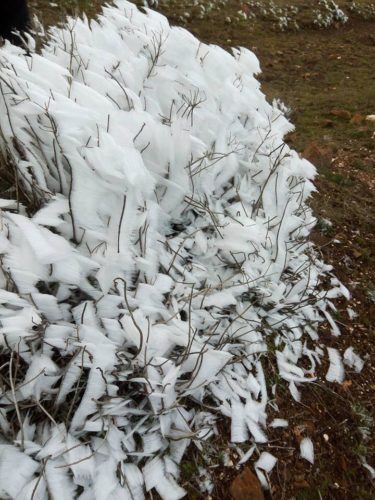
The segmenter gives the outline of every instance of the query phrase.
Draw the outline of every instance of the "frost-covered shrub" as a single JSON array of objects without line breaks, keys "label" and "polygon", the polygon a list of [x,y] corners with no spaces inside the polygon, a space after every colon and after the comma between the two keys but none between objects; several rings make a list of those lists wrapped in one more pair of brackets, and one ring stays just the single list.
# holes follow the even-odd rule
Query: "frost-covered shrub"
[{"label": "frost-covered shrub", "polygon": [[204,19],[210,16],[211,13],[224,10],[228,3],[228,0],[188,0],[184,1],[176,0],[145,0],[145,3],[147,3],[153,7],[157,7],[161,8],[166,7],[173,11],[173,7],[182,7],[186,9],[184,13],[177,18],[181,23],[185,23],[191,16],[200,19]]},{"label": "frost-covered shrub", "polygon": [[[98,21],[71,19],[63,29],[52,29],[50,41],[38,55],[30,47],[30,56],[8,44],[0,49],[0,149],[3,163],[14,169],[18,194],[22,188],[23,199],[1,200],[0,227],[0,366],[1,376],[0,417],[0,496],[4,498],[85,499],[143,498],[143,491],[155,489],[164,499],[180,499],[186,492],[178,485],[179,463],[190,443],[200,444],[215,433],[217,417],[231,420],[231,441],[267,443],[267,409],[278,388],[269,381],[268,365],[288,384],[293,397],[299,399],[298,385],[316,380],[316,367],[324,353],[316,330],[325,317],[336,335],[338,330],[330,314],[332,297],[347,292],[317,255],[308,238],[315,220],[306,202],[313,190],[314,167],[283,143],[283,136],[292,128],[280,110],[268,104],[253,75],[260,71],[256,57],[247,49],[234,49],[232,55],[217,46],[203,44],[182,28],[171,28],[164,17],[150,10],[146,16],[126,1],[117,0],[114,7],[106,7]],[[329,380],[342,381],[343,369],[339,352],[330,348]],[[257,461],[258,475],[265,482],[261,469],[276,461],[267,453]]]},{"label": "frost-covered shrub", "polygon": [[290,117],[292,113],[292,109],[289,107],[282,101],[278,98],[274,98],[272,102],[272,106],[276,109],[278,109],[285,117],[290,118]]},{"label": "frost-covered shrub", "polygon": [[298,20],[299,8],[293,4],[281,5],[283,6],[278,5],[272,0],[250,0],[242,5],[246,5],[247,18],[251,19],[258,18],[272,22],[276,28],[282,31],[295,30],[299,30],[299,24]]},{"label": "frost-covered shrub", "polygon": [[186,24],[191,18],[196,19],[205,19],[209,17],[212,12],[223,12],[223,16],[229,0],[188,0],[180,2],[180,0],[144,0],[144,4],[160,10],[166,9],[170,12],[173,12],[175,7],[177,7],[179,11],[182,8],[186,10],[174,18],[181,24]]},{"label": "frost-covered shrub", "polygon": [[317,27],[322,28],[326,28],[330,26],[335,22],[339,23],[344,24],[348,21],[348,16],[344,12],[335,2],[334,0],[319,0],[318,5],[318,9],[314,11],[314,23]]},{"label": "frost-covered shrub", "polygon": [[374,19],[375,17],[375,4],[374,2],[367,4],[360,4],[353,0],[348,7],[349,11],[355,14],[360,16],[365,19]]}]

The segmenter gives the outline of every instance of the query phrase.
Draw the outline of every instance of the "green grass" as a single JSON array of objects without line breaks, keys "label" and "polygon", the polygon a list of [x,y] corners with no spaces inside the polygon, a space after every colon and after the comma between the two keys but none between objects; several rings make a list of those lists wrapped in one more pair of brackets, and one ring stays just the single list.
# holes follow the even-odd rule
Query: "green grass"
[{"label": "green grass", "polygon": [[344,186],[349,187],[353,186],[354,182],[351,178],[334,172],[328,168],[320,168],[320,172],[328,181],[333,183],[339,186]]},{"label": "green grass", "polygon": [[99,13],[104,5],[109,2],[100,0],[64,0],[53,2],[54,6],[51,6],[51,2],[48,0],[34,0],[30,2],[31,10],[38,16],[45,26],[51,25],[63,22],[66,16],[77,15],[84,13],[88,16],[92,17]]},{"label": "green grass", "polygon": [[297,500],[321,500],[327,498],[329,493],[329,481],[325,479],[319,487],[310,488],[302,490],[302,491],[297,494]]}]

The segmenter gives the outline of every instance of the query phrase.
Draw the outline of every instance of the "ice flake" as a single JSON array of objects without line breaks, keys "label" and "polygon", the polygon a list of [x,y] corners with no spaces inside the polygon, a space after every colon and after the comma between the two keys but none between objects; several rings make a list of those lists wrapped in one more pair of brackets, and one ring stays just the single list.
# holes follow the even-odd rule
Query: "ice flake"
[{"label": "ice flake", "polygon": [[350,320],[354,320],[357,316],[358,318],[358,313],[354,310],[352,308],[348,307],[347,310],[348,315]]},{"label": "ice flake", "polygon": [[328,353],[329,357],[330,363],[328,371],[326,375],[326,380],[331,382],[335,382],[342,383],[344,379],[345,374],[344,367],[340,354],[338,350],[333,348],[327,348]]},{"label": "ice flake", "polygon": [[275,457],[271,454],[267,452],[262,452],[259,458],[255,463],[255,468],[261,469],[267,472],[269,474],[277,462],[277,458]]},{"label": "ice flake", "polygon": [[312,464],[314,464],[314,449],[313,444],[310,438],[303,438],[300,444],[300,451],[301,457],[305,459],[311,463]]},{"label": "ice flake", "polygon": [[364,366],[365,362],[361,359],[359,355],[355,353],[353,347],[348,347],[344,353],[344,363],[355,370],[357,373],[361,372]]},{"label": "ice flake", "polygon": [[287,420],[278,418],[276,418],[268,425],[273,428],[278,428],[282,427],[283,428],[288,427],[288,425],[289,425]]},{"label": "ice flake", "polygon": [[0,491],[1,495],[12,497],[17,497],[26,485],[30,484],[35,472],[39,469],[39,464],[31,458],[26,455],[14,446],[7,444],[0,444]]},{"label": "ice flake", "polygon": [[46,466],[44,472],[45,473],[48,490],[50,495],[59,500],[70,500],[75,497],[76,487],[72,481],[68,470],[65,466],[64,460],[60,458],[57,460],[46,460]]},{"label": "ice flake", "polygon": [[237,401],[232,401],[231,406],[232,410],[231,419],[231,441],[235,443],[247,441],[248,437],[248,431],[246,423],[246,415],[244,406],[241,402]]},{"label": "ice flake", "polygon": [[375,469],[371,466],[365,461],[363,463],[363,467],[369,472],[371,479],[375,479]]},{"label": "ice flake", "polygon": [[253,446],[249,448],[249,449],[246,453],[242,453],[240,454],[241,458],[238,463],[237,465],[241,465],[247,462],[252,456],[256,448],[254,447],[256,446]]}]

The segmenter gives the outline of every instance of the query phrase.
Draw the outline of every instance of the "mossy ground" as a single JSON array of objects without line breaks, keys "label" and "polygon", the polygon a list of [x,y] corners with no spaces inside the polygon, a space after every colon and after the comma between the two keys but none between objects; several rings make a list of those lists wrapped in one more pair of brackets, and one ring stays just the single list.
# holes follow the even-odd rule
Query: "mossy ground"
[{"label": "mossy ground", "polygon": [[[268,98],[278,97],[292,109],[291,119],[297,127],[287,140],[296,150],[316,161],[320,175],[317,181],[318,192],[311,202],[320,221],[313,236],[325,259],[333,264],[339,277],[349,288],[353,296],[350,304],[359,316],[350,323],[346,310],[348,303],[337,304],[342,336],[336,340],[332,338],[327,327],[320,333],[325,344],[341,348],[352,345],[362,356],[367,356],[366,366],[360,376],[349,371],[343,387],[322,383],[303,388],[302,403],[291,402],[287,392],[280,392],[276,399],[282,414],[289,418],[290,426],[286,431],[275,431],[268,448],[280,458],[271,478],[272,488],[269,496],[276,499],[366,499],[375,498],[374,484],[360,462],[365,458],[374,467],[375,345],[374,318],[375,314],[375,126],[362,118],[375,112],[375,16],[363,15],[373,7],[375,2],[360,0],[354,2],[361,8],[350,15],[347,24],[335,22],[327,29],[317,29],[312,21],[319,0],[274,0],[276,6],[298,6],[298,29],[280,30],[273,16],[257,14],[252,20],[240,18],[237,11],[248,7],[246,2],[231,0],[220,3],[201,19],[196,8],[190,9],[191,0],[161,2],[161,8],[174,24],[182,24],[206,42],[219,44],[227,48],[239,45],[249,47],[259,56],[263,72],[259,79]],[[85,11],[89,16],[95,14],[104,2],[81,0],[66,0],[52,4],[45,0],[31,0],[31,7],[46,24],[59,22],[68,14]],[[315,444],[316,464],[312,467],[298,458],[298,440],[294,429],[302,425],[306,427]],[[215,482],[212,498],[229,499],[228,487],[236,472],[233,467],[213,467]],[[194,486],[196,466],[194,457],[187,460],[182,469],[186,483],[191,485],[189,498],[201,497]],[[211,443],[207,451],[227,447],[227,440],[220,437],[215,449]],[[336,0],[339,6],[347,11],[353,2]],[[362,430],[365,420],[370,434],[365,440]],[[213,463],[221,460],[216,456],[207,458]],[[328,229],[325,218],[333,223]]]}]

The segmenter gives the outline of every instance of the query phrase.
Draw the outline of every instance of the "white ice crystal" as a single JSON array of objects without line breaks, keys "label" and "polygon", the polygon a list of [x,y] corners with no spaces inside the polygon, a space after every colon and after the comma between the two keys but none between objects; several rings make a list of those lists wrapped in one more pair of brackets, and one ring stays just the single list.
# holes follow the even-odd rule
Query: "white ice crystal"
[{"label": "white ice crystal", "polygon": [[314,447],[312,442],[310,438],[303,438],[300,444],[300,449],[301,457],[305,459],[311,463],[312,464],[314,464]]},{"label": "white ice crystal", "polygon": [[[281,377],[288,381],[296,398],[299,384],[313,379],[314,369],[323,351],[315,345],[318,326],[328,312],[328,300],[321,284],[332,269],[319,261],[308,238],[315,221],[305,201],[313,190],[314,167],[283,143],[283,135],[293,128],[279,110],[268,104],[253,75],[260,70],[256,56],[246,49],[234,49],[232,55],[217,46],[203,44],[187,31],[170,27],[165,17],[153,11],[142,13],[129,2],[118,0],[95,21],[72,19],[62,28],[54,28],[42,53],[26,53],[8,43],[0,49],[0,150],[3,163],[13,169],[24,194],[22,200],[1,201],[0,224],[0,339],[3,381],[0,403],[0,430],[5,439],[0,445],[0,474],[0,496],[14,498],[142,499],[144,490],[155,489],[165,499],[179,499],[186,493],[178,484],[179,464],[190,442],[199,446],[214,433],[217,415],[232,418],[232,440],[266,442],[268,391],[265,369],[268,350],[275,350]],[[258,470],[270,471],[276,459],[266,454]],[[329,299],[342,292],[339,285],[332,285]]]}]

